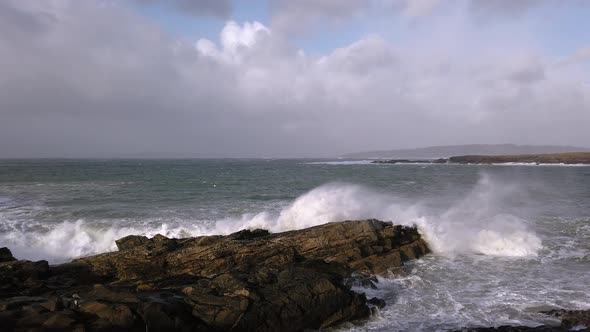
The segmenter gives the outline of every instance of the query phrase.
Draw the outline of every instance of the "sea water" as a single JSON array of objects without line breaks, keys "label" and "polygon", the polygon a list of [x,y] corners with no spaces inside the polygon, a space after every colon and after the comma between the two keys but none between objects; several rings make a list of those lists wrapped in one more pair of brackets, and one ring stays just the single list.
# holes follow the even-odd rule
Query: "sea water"
[{"label": "sea water", "polygon": [[277,232],[308,227],[333,221],[373,218],[405,225],[416,225],[434,252],[407,265],[407,274],[381,278],[376,290],[356,289],[369,295],[384,298],[389,304],[364,325],[345,325],[339,330],[362,331],[442,331],[472,326],[556,324],[556,320],[537,312],[549,308],[590,309],[590,167],[573,167],[538,165],[476,165],[372,164],[366,161],[318,160],[269,160],[0,160],[0,247],[7,245],[18,259],[45,259],[53,263],[65,262],[77,257],[115,250],[114,240],[129,234],[164,235],[171,237],[185,237],[209,234],[227,234],[245,228],[264,228]]}]

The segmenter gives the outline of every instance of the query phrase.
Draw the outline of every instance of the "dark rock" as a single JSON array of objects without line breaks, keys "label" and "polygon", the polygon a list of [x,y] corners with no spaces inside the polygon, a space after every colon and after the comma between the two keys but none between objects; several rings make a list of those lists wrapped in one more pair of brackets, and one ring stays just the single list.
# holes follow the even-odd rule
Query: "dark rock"
[{"label": "dark rock", "polygon": [[111,327],[124,327],[129,328],[135,325],[136,317],[127,305],[119,304],[111,304],[95,301],[82,303],[79,310],[88,314],[97,315],[100,319],[100,325]]},{"label": "dark rock", "polygon": [[570,329],[575,328],[579,326],[584,326],[590,329],[590,310],[578,310],[574,311],[566,311],[561,317],[562,323],[562,327],[568,328]]},{"label": "dark rock", "polygon": [[62,310],[63,308],[63,303],[57,298],[49,298],[47,301],[40,303],[40,307],[41,306],[47,310],[52,312],[55,311]]},{"label": "dark rock", "polygon": [[76,321],[71,313],[67,312],[55,312],[44,322],[42,326],[47,329],[66,329],[70,328],[74,325]]},{"label": "dark rock", "polygon": [[230,237],[236,240],[245,240],[257,238],[262,237],[269,235],[269,231],[262,229],[257,229],[251,230],[245,229],[232,234],[230,234]]},{"label": "dark rock", "polygon": [[[385,274],[402,266],[404,262],[428,254],[428,248],[415,228],[396,226],[376,220],[332,223],[301,230],[272,234],[264,230],[245,230],[226,236],[211,236],[173,240],[159,234],[150,239],[140,236],[129,236],[116,241],[119,251],[77,259],[71,263],[48,267],[47,262],[12,261],[0,264],[0,281],[6,281],[8,286],[0,285],[0,297],[8,298],[0,317],[0,326],[21,326],[33,329],[55,328],[68,330],[85,328],[91,331],[127,330],[132,331],[195,331],[301,331],[307,329],[323,329],[343,322],[369,317],[372,306],[383,307],[384,301],[377,299],[367,300],[365,296],[350,290],[353,283],[374,288],[377,281],[373,274]],[[14,304],[14,296],[37,294],[40,298],[30,298]]]},{"label": "dark rock", "polygon": [[0,311],[12,310],[36,303],[45,302],[45,299],[41,297],[19,296],[15,296],[17,297],[13,297],[0,300]]},{"label": "dark rock", "polygon": [[375,289],[379,288],[376,285],[378,282],[377,278],[373,275],[369,274],[353,274],[351,277],[346,280],[346,284],[353,287],[359,287],[366,288]]},{"label": "dark rock", "polygon": [[14,261],[17,259],[15,258],[14,258],[10,250],[6,247],[2,247],[1,249],[0,247],[0,262],[5,262]]},{"label": "dark rock", "polygon": [[375,297],[371,299],[366,302],[375,306],[380,309],[381,309],[385,308],[386,302],[385,304],[385,300]]},{"label": "dark rock", "polygon": [[149,241],[149,240],[146,236],[130,235],[125,237],[124,237],[115,241],[115,242],[117,246],[120,251],[134,248],[143,245]]},{"label": "dark rock", "polygon": [[382,299],[381,299],[374,297],[369,300],[368,299],[368,303],[373,305],[381,309],[385,307],[386,306],[386,302]]}]

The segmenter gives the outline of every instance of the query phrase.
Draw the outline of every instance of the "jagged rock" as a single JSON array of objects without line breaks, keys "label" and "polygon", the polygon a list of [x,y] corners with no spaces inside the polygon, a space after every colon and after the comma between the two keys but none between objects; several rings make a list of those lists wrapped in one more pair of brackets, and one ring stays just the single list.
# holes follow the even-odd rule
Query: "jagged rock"
[{"label": "jagged rock", "polygon": [[569,329],[576,328],[582,326],[586,327],[590,330],[590,310],[577,310],[573,311],[567,311],[561,315],[562,326]]},{"label": "jagged rock", "polygon": [[74,325],[76,321],[71,313],[67,312],[56,312],[49,317],[43,324],[43,328],[50,329],[66,329],[70,328]]},{"label": "jagged rock", "polygon": [[16,258],[14,258],[10,250],[6,247],[2,247],[1,249],[0,247],[0,262],[16,261]]},{"label": "jagged rock", "polygon": [[45,299],[41,297],[19,296],[15,296],[17,297],[13,297],[0,300],[0,311],[13,310],[28,305],[32,305],[30,304],[45,302]]},{"label": "jagged rock", "polygon": [[555,310],[543,311],[541,313],[553,316],[559,317],[562,322],[562,327],[569,329],[576,328],[580,326],[584,326],[590,328],[590,310],[571,310],[571,311],[560,309],[553,309]]},{"label": "jagged rock", "polygon": [[146,236],[130,235],[125,237],[124,237],[115,241],[115,243],[117,247],[120,251],[134,248],[142,245],[148,242],[149,240]]},{"label": "jagged rock", "polygon": [[269,235],[269,233],[267,230],[259,229],[251,230],[245,229],[232,234],[230,234],[230,237],[236,240],[243,240],[252,239]]},{"label": "jagged rock", "polygon": [[[43,262],[14,261],[0,264],[0,280],[11,281],[12,294],[0,286],[0,298],[32,293],[19,277],[26,276],[34,287],[34,294],[41,296],[38,302],[8,307],[0,314],[0,325],[12,327],[74,329],[83,326],[90,331],[127,330],[134,331],[182,331],[297,331],[326,328],[343,322],[368,317],[371,312],[369,304],[380,307],[386,303],[378,299],[367,300],[365,295],[351,291],[351,274],[355,274],[359,283],[374,287],[377,280],[371,275],[384,273],[402,266],[405,261],[428,254],[428,248],[415,228],[396,226],[376,220],[332,223],[301,230],[272,234],[264,230],[245,230],[226,236],[211,236],[173,240],[159,234],[153,237],[129,236],[116,241],[119,251],[78,259],[70,263],[49,267]],[[28,304],[27,320],[20,321]]]},{"label": "jagged rock", "polygon": [[381,309],[385,307],[386,306],[386,302],[382,299],[381,299],[374,297],[367,301],[368,303],[373,305]]}]

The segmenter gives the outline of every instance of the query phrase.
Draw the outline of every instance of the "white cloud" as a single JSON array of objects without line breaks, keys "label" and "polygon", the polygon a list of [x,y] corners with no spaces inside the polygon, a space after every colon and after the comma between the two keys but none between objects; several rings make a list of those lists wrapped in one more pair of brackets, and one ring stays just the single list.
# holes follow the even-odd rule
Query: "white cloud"
[{"label": "white cloud", "polygon": [[[588,72],[583,49],[564,60],[565,67],[520,39],[519,48],[503,43],[501,38],[487,39],[483,31],[457,40],[455,24],[450,31],[439,31],[437,40],[418,38],[410,43],[395,43],[377,34],[367,36],[346,46],[317,55],[310,55],[294,46],[284,34],[277,34],[259,22],[242,23],[228,22],[220,33],[219,40],[177,41],[151,22],[117,5],[101,6],[99,2],[59,0],[49,7],[16,1],[0,2],[0,15],[10,13],[11,19],[0,19],[0,104],[0,156],[168,156],[172,155],[241,156],[292,156],[331,155],[358,150],[439,144],[503,142],[583,145],[590,140],[587,124],[590,120],[590,87],[587,83]],[[483,51],[476,38],[482,38],[492,52]],[[448,26],[439,22],[436,29],[443,30]],[[462,47],[450,50],[451,46],[459,41]]]}]

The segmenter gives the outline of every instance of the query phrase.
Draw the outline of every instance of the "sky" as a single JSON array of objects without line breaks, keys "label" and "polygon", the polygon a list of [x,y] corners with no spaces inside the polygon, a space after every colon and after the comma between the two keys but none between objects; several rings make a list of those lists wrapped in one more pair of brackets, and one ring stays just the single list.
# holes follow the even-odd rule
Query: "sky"
[{"label": "sky", "polygon": [[329,157],[351,152],[453,144],[496,144],[500,143],[590,146],[590,0],[137,0],[1,0],[0,5],[0,158],[77,158],[260,157],[264,158]]}]

